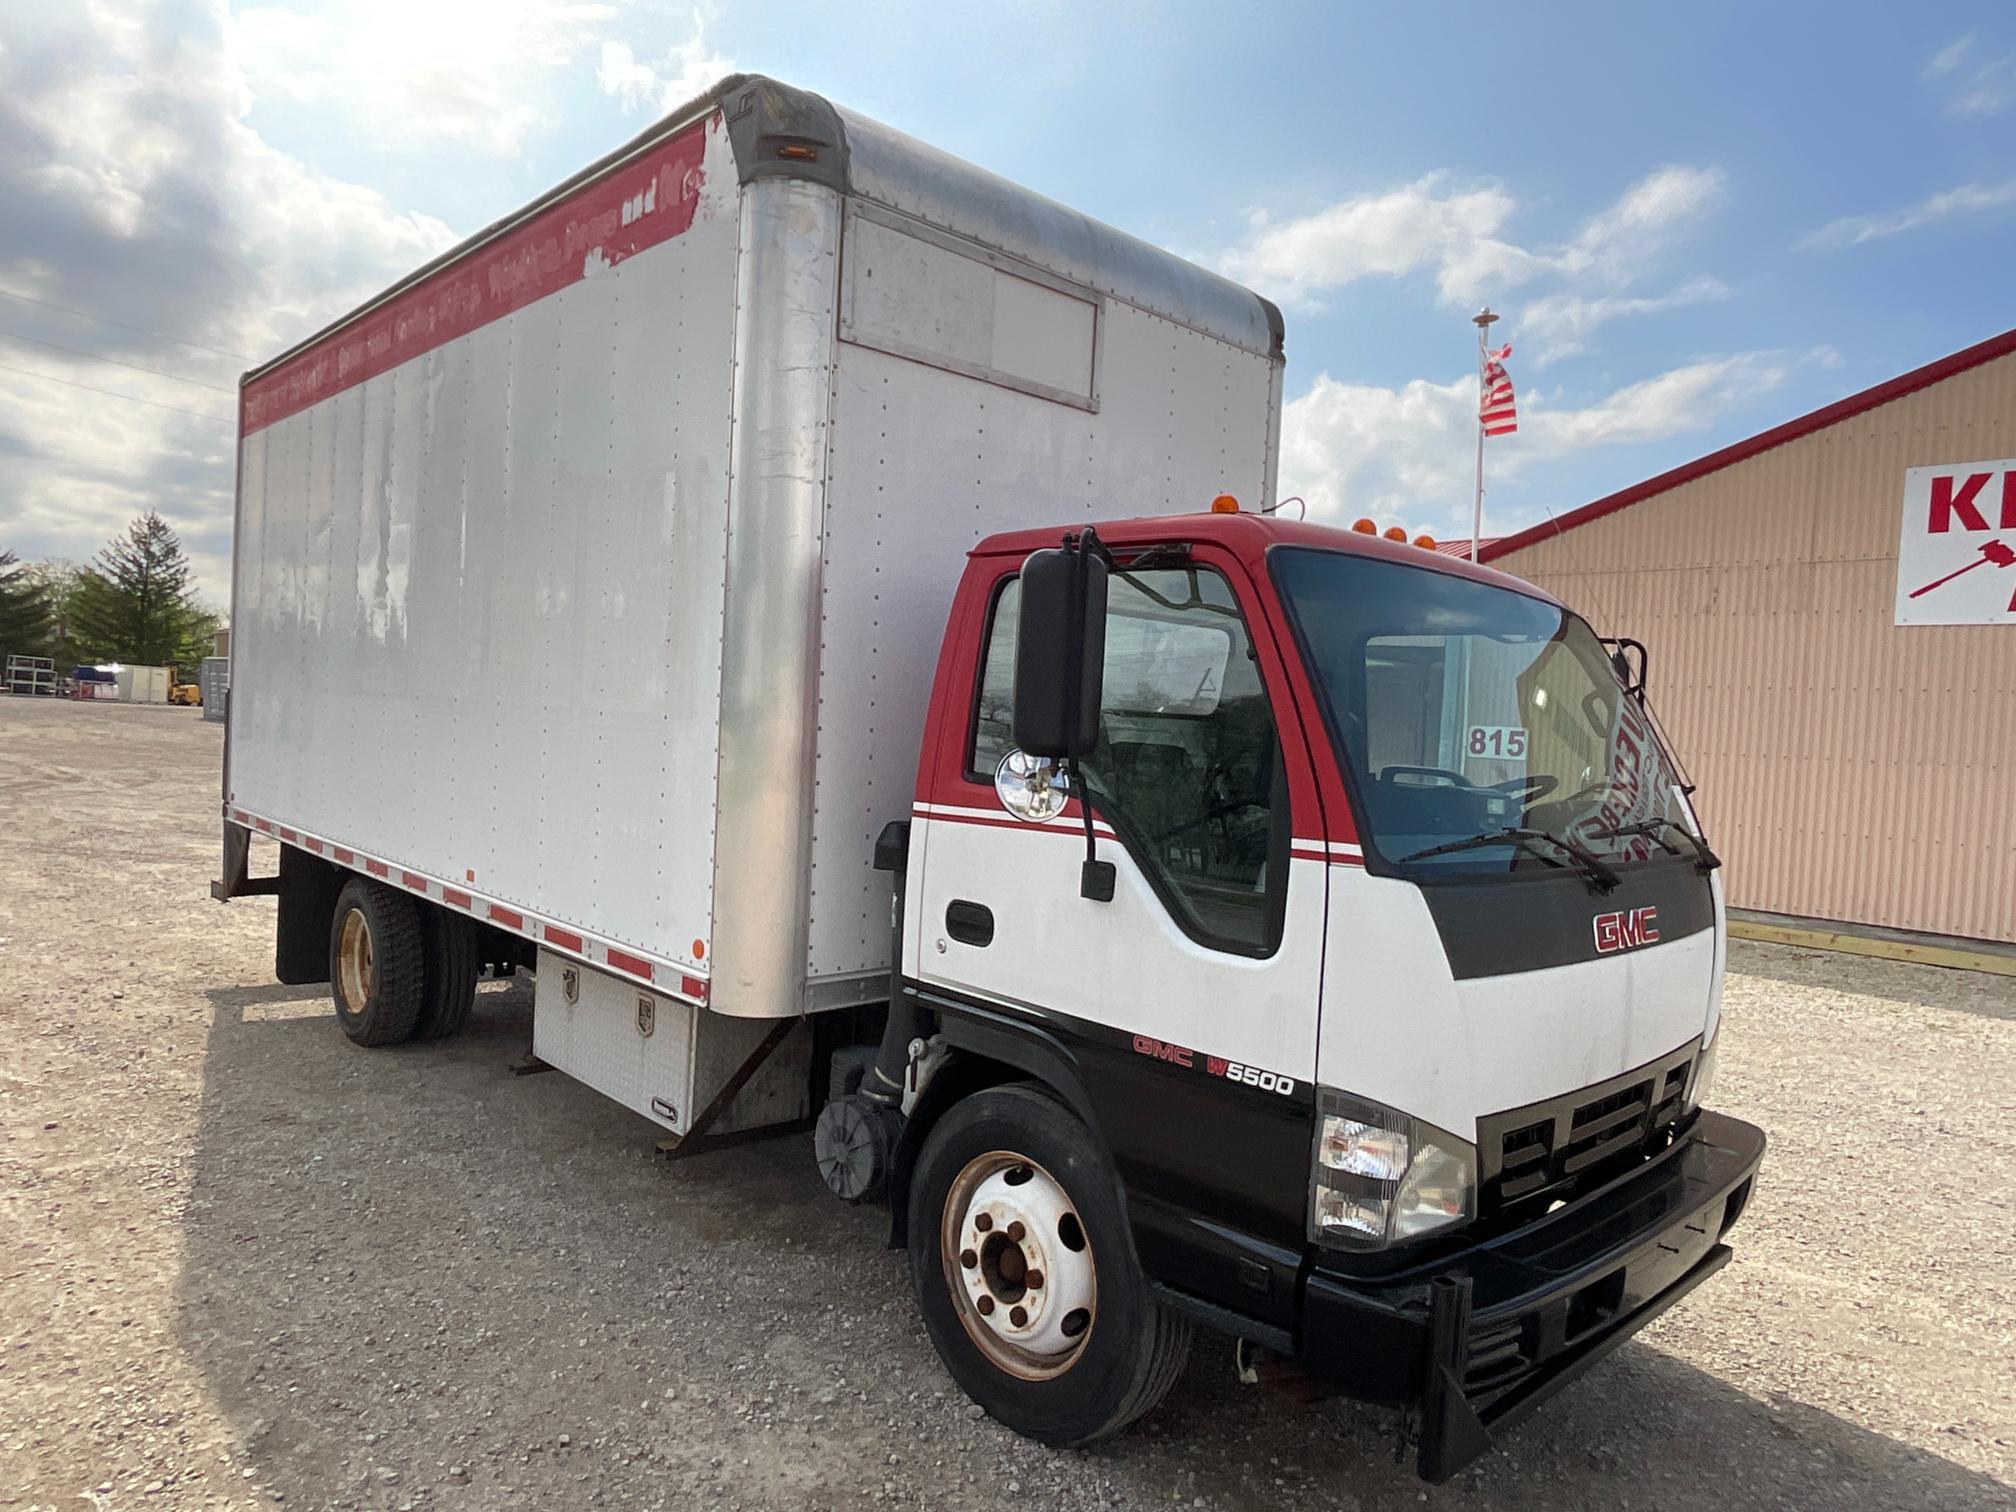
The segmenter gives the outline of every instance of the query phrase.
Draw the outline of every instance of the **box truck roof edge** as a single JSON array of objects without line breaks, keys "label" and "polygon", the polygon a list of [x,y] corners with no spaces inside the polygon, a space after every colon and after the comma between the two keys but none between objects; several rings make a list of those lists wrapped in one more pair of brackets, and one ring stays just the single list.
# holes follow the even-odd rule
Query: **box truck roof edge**
[{"label": "box truck roof edge", "polygon": [[[960,233],[1056,273],[1248,349],[1282,355],[1286,330],[1278,306],[1242,286],[909,136],[828,102],[824,97],[758,74],[735,74],[510,214],[482,228],[346,314],[241,375],[241,387],[269,375],[396,297],[426,282],[570,195],[621,168],[716,110],[723,110],[741,181],[783,176],[825,184],[936,224],[959,223]],[[902,185],[897,166],[932,168],[929,187]],[[996,222],[992,238],[971,228],[975,210]],[[1022,211],[1019,218],[999,212],[1003,204]]]}]

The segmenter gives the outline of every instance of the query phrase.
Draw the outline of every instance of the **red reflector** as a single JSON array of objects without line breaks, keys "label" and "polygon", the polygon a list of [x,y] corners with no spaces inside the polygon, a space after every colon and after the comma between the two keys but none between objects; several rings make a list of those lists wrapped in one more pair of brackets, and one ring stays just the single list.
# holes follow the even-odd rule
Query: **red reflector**
[{"label": "red reflector", "polygon": [[708,983],[704,980],[689,976],[682,976],[681,989],[684,994],[703,1002],[708,1000]]},{"label": "red reflector", "polygon": [[468,894],[454,889],[444,887],[442,895],[444,902],[459,908],[467,909],[471,907],[472,900]]},{"label": "red reflector", "polygon": [[522,915],[514,911],[492,904],[488,911],[491,920],[514,930],[521,930],[525,927]]},{"label": "red reflector", "polygon": [[409,872],[402,872],[402,882],[407,888],[423,893],[427,892],[428,884],[425,877]]},{"label": "red reflector", "polygon": [[234,821],[242,825],[249,822],[249,816],[245,811],[239,810],[233,810],[232,816]]},{"label": "red reflector", "polygon": [[323,841],[310,837],[305,837],[305,843],[308,849],[318,854],[323,853],[324,849]]},{"label": "red reflector", "polygon": [[352,864],[355,860],[354,852],[338,847],[332,847],[331,853],[334,860],[343,864]]},{"label": "red reflector", "polygon": [[584,948],[582,937],[576,934],[547,924],[543,929],[544,936],[548,943],[558,946],[562,949],[581,954]]},{"label": "red reflector", "polygon": [[273,827],[270,822],[262,818],[255,821],[256,826],[259,830],[264,831],[270,834]]},{"label": "red reflector", "polygon": [[389,877],[389,868],[384,862],[366,859],[366,868],[371,874],[381,877]]},{"label": "red reflector", "polygon": [[607,953],[608,964],[616,969],[649,981],[653,979],[653,968],[650,962],[611,947]]},{"label": "red reflector", "polygon": [[292,842],[297,838],[296,833],[290,829],[281,826],[278,832],[280,838],[284,841]]}]

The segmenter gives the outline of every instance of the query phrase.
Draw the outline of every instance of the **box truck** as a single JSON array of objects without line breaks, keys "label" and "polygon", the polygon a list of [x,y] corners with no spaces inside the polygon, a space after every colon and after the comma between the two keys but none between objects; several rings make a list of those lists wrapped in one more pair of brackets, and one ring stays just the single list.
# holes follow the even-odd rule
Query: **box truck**
[{"label": "box truck", "polygon": [[[1759,1130],[1708,1110],[1725,948],[1720,883],[1678,769],[1645,708],[1641,665],[1540,589],[1470,563],[1274,511],[1283,329],[1270,304],[1221,278],[806,93],[741,75],[243,380],[220,898],[277,893],[276,975],[330,985],[340,1028],[365,1047],[454,1034],[483,972],[532,972],[534,1054],[653,1121],[675,1152],[816,1118],[811,1153],[839,1198],[886,1201],[928,1331],[950,1375],[997,1419],[1048,1443],[1080,1445],[1127,1426],[1171,1389],[1197,1325],[1230,1337],[1247,1378],[1288,1369],[1398,1409],[1425,1477],[1438,1479],[1725,1264],[1764,1146]],[[251,876],[251,837],[278,841],[278,874]]]}]

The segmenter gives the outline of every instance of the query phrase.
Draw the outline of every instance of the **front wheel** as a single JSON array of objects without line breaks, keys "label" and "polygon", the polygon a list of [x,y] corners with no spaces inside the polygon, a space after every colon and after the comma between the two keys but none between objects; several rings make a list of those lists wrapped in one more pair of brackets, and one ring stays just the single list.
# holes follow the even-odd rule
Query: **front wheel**
[{"label": "front wheel", "polygon": [[979,1092],[950,1109],[924,1143],[910,1190],[909,1249],[912,1277],[928,1332],[945,1366],[964,1391],[996,1419],[1029,1437],[1068,1448],[1120,1431],[1158,1405],[1183,1369],[1190,1341],[1189,1323],[1153,1301],[1133,1255],[1116,1178],[1099,1144],[1082,1122],[1042,1088],[1020,1083]]}]

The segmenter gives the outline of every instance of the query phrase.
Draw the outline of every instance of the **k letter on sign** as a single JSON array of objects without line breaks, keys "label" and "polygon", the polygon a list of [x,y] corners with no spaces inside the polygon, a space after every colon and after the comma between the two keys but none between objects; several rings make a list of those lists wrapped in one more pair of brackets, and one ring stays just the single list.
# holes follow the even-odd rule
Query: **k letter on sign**
[{"label": "k letter on sign", "polygon": [[2016,624],[2016,459],[1919,467],[1906,472],[1902,515],[1894,621],[1898,625]]}]

